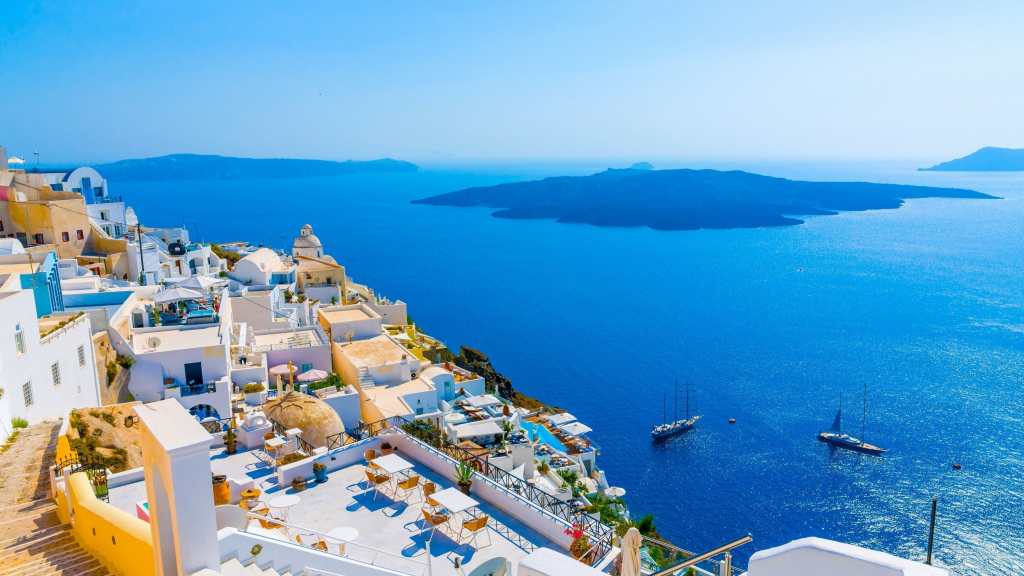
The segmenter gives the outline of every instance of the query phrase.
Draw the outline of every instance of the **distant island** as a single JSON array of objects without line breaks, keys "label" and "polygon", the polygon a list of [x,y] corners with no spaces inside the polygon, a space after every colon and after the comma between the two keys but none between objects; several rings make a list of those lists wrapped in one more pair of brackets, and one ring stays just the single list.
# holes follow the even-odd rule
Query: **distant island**
[{"label": "distant island", "polygon": [[929,197],[991,199],[996,198],[973,190],[857,182],[807,182],[758,175],[740,171],[610,169],[597,174],[581,177],[554,177],[535,181],[471,188],[412,201],[416,204],[465,207],[479,206],[501,208],[492,216],[516,219],[555,219],[559,222],[625,227],[645,226],[656,230],[681,230],[747,228],[796,225],[804,222],[790,216],[809,215],[833,215],[837,212],[899,208],[905,199]]},{"label": "distant island", "polygon": [[967,156],[938,164],[929,168],[919,168],[918,171],[1024,171],[1024,149],[1015,149],[991,147],[985,147]]},{"label": "distant island", "polygon": [[413,163],[389,159],[366,161],[338,161],[294,159],[260,159],[227,157],[215,155],[176,154],[159,157],[125,160],[93,167],[107,179],[114,181],[218,180],[225,179],[315,177],[344,175],[357,173],[404,172],[415,172],[419,168]]}]

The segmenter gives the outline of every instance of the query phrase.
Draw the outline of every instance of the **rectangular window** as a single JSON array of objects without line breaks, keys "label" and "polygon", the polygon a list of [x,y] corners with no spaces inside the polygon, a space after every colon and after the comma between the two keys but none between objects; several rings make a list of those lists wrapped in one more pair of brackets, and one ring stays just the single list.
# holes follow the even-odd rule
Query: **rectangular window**
[{"label": "rectangular window", "polygon": [[0,231],[4,231],[4,228],[3,223],[4,222],[0,221]]},{"label": "rectangular window", "polygon": [[44,244],[44,239],[43,234],[36,234],[34,235],[35,243],[38,245]]},{"label": "rectangular window", "polygon": [[80,240],[84,240],[84,235],[83,230],[77,230],[76,235],[77,239]]},{"label": "rectangular window", "polygon": [[79,366],[83,368],[86,364],[85,350],[84,346],[78,346],[78,358]]},{"label": "rectangular window", "polygon": [[27,409],[33,405],[33,396],[31,379],[23,384],[23,393],[25,408]]},{"label": "rectangular window", "polygon": [[62,232],[62,241],[65,242],[69,242],[70,238],[69,233],[67,232]]},{"label": "rectangular window", "polygon": [[27,240],[26,239],[26,234],[24,233],[16,233],[16,238],[24,245],[22,246],[26,245]]},{"label": "rectangular window", "polygon": [[16,332],[15,337],[16,349],[19,355],[26,352],[24,335],[19,322],[15,327]]},{"label": "rectangular window", "polygon": [[301,365],[301,370],[303,373],[309,371],[313,369],[313,364],[309,363],[305,363]]},{"label": "rectangular window", "polygon": [[107,211],[100,211],[100,219],[104,221],[108,221],[109,219],[109,212]]},{"label": "rectangular window", "polygon": [[61,385],[59,362],[54,362],[51,367],[51,371],[53,382],[54,387]]}]

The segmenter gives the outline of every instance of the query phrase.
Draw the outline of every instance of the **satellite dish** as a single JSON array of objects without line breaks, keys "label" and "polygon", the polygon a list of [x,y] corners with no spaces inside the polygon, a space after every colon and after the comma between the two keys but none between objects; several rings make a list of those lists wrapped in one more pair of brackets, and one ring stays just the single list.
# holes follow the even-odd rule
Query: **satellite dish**
[{"label": "satellite dish", "polygon": [[159,338],[155,337],[150,337],[147,341],[148,348],[149,347],[153,349],[157,348],[160,344],[161,342]]},{"label": "satellite dish", "polygon": [[344,333],[344,335],[348,342],[351,342],[355,334],[354,330],[350,329]]}]

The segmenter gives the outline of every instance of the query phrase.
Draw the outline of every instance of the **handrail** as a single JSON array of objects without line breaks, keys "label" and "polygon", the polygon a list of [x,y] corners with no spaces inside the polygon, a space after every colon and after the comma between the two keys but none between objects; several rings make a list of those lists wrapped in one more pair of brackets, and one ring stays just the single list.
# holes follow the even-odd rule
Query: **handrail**
[{"label": "handrail", "polygon": [[[245,513],[252,519],[261,520],[271,523],[293,528],[307,534],[314,534],[325,539],[338,540],[344,541],[347,545],[352,545],[371,550],[377,553],[381,553],[398,558],[402,560],[409,561],[426,566],[428,562],[416,560],[414,558],[405,556],[401,554],[386,551],[354,541],[346,540],[329,535],[325,533],[314,530],[271,517],[258,514],[245,510]],[[326,553],[337,556],[338,555],[328,551]],[[361,561],[348,558],[356,563]],[[374,565],[372,560],[367,564]]]},{"label": "handrail", "polygon": [[63,327],[56,329],[40,338],[40,344],[44,344],[49,342],[53,339],[76,326],[88,316],[85,312],[81,312],[69,320]]},{"label": "handrail", "polygon": [[[649,576],[667,576],[678,572],[688,567],[723,553],[727,553],[727,564],[731,565],[730,559],[728,554],[731,549],[743,545],[752,541],[752,535],[748,535],[734,541],[711,550],[697,555],[692,556],[684,561],[658,571]],[[731,576],[729,573],[723,576]],[[672,548],[679,549],[671,545]]]}]

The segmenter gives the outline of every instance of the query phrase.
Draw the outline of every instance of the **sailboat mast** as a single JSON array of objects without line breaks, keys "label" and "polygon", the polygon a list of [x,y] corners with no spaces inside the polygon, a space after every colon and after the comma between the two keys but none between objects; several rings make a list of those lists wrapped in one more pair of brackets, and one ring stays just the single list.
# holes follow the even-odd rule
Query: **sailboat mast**
[{"label": "sailboat mast", "polygon": [[863,411],[862,426],[862,430],[861,441],[864,442],[866,441],[865,433],[866,435],[866,383],[864,383],[864,398]]}]

